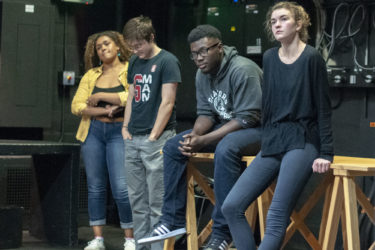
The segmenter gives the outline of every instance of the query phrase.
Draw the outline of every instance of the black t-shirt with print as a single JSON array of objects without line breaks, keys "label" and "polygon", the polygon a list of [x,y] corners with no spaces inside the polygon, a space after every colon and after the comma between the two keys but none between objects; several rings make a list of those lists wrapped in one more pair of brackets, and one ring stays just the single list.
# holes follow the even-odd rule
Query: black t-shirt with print
[{"label": "black t-shirt with print", "polygon": [[[134,135],[145,135],[150,133],[154,125],[162,98],[162,84],[169,83],[181,83],[180,64],[177,58],[169,52],[165,50],[161,50],[157,55],[150,59],[141,59],[135,55],[132,56],[129,62],[128,73],[127,79],[129,84],[134,84],[134,97],[132,103],[132,110],[130,120],[128,127],[129,132]],[[166,126],[165,130],[176,128],[176,112],[174,106],[172,114]]]}]

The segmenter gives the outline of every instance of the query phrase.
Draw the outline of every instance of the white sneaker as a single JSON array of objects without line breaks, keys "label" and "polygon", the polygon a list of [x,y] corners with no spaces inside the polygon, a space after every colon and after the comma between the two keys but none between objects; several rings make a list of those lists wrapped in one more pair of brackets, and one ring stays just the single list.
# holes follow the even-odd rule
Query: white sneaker
[{"label": "white sneaker", "polygon": [[104,241],[100,239],[93,239],[93,240],[88,242],[88,245],[83,249],[86,250],[105,250]]},{"label": "white sneaker", "polygon": [[134,250],[136,249],[135,244],[135,240],[133,239],[129,239],[131,240],[126,240],[124,244],[124,250]]}]

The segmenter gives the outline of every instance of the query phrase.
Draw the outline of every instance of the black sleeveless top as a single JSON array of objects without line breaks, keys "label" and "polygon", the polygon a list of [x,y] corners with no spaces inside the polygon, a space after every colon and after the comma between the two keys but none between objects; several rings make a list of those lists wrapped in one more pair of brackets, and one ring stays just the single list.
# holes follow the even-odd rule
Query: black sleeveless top
[{"label": "black sleeveless top", "polygon": [[[101,92],[108,93],[117,93],[125,91],[125,87],[122,85],[118,85],[118,86],[110,88],[102,88],[95,86],[92,93],[93,94]],[[113,104],[103,101],[99,101],[97,104],[98,107],[102,107],[104,108],[108,105],[112,106]],[[113,118],[122,117],[124,116],[124,107],[122,107],[121,111],[118,112],[114,114]]]}]

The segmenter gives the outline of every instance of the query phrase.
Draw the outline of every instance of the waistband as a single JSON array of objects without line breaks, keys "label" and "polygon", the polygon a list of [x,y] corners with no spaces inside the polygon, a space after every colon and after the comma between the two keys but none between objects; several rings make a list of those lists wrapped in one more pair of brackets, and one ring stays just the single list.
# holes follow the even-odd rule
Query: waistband
[{"label": "waistband", "polygon": [[123,117],[117,117],[113,118],[98,116],[96,117],[92,117],[91,120],[96,120],[106,123],[121,122],[123,122],[124,118],[123,120]]}]

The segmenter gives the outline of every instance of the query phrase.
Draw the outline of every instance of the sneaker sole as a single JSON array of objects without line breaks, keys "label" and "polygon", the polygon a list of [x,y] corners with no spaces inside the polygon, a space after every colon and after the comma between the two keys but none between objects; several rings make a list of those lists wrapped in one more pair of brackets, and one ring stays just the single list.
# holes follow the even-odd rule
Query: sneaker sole
[{"label": "sneaker sole", "polygon": [[[105,247],[101,247],[99,248],[94,248],[97,249],[102,250],[106,250],[106,248]],[[84,250],[86,249],[85,247]]]},{"label": "sneaker sole", "polygon": [[181,229],[174,230],[166,234],[141,239],[136,242],[140,245],[149,244],[167,239],[173,237],[185,234],[186,233],[186,229],[184,228],[179,228]]}]

